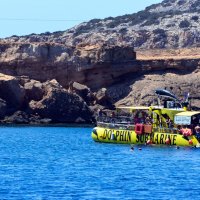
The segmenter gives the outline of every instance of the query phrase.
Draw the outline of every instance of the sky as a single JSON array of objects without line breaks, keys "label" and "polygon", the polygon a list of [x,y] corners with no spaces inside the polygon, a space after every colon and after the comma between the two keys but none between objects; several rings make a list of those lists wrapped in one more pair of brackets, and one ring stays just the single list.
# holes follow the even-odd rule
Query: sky
[{"label": "sky", "polygon": [[97,1],[93,0],[0,0],[1,9],[0,16],[0,38],[10,37],[8,36],[16,35],[20,36],[29,34],[34,33],[38,34],[39,33],[59,31],[63,31],[68,29],[83,22],[85,22],[95,18],[99,18],[101,19],[112,16],[113,17],[122,15],[127,14],[131,14],[139,11],[150,5],[161,2],[163,0],[101,0]]}]

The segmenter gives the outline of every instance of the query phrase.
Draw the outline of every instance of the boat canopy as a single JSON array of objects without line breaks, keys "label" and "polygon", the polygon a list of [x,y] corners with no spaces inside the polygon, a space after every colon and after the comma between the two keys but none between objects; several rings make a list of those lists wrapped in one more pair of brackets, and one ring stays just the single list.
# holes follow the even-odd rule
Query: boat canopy
[{"label": "boat canopy", "polygon": [[186,112],[181,112],[175,115],[178,116],[191,116],[195,115],[200,114],[200,112],[194,111],[184,111]]},{"label": "boat canopy", "polygon": [[186,112],[181,112],[175,115],[175,119],[174,120],[175,124],[185,125],[189,125],[195,122],[196,120],[196,123],[199,123],[200,116],[200,112],[192,111],[184,111]]}]

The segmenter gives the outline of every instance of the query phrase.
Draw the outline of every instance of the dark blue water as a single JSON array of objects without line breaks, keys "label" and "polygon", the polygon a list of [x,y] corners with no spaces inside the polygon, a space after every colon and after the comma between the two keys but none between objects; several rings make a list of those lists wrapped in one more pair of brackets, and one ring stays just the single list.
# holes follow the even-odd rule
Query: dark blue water
[{"label": "dark blue water", "polygon": [[0,199],[33,199],[37,200],[50,199],[87,199],[153,199],[200,199],[200,150],[187,148],[175,149],[176,148],[144,147],[140,150],[136,146],[134,151],[130,151],[130,146],[125,145],[102,144],[93,142],[91,138],[91,128],[12,128],[0,128]]}]

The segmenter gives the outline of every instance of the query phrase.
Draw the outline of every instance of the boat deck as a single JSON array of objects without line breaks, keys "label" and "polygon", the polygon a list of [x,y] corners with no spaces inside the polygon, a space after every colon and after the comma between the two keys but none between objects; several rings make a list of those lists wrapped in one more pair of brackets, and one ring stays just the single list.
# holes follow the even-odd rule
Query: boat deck
[{"label": "boat deck", "polygon": [[[112,129],[129,130],[135,130],[135,125],[133,120],[129,117],[109,117],[105,116],[107,117],[98,117],[97,120],[97,126],[99,127]],[[180,133],[179,129],[175,128],[159,127],[153,127],[152,132],[168,133],[171,134],[180,134]],[[146,125],[148,124],[144,124],[144,126]]]}]

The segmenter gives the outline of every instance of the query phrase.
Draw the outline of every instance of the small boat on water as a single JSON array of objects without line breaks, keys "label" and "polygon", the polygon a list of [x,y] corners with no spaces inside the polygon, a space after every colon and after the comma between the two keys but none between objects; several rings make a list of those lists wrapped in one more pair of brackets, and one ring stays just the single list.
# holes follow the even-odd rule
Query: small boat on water
[{"label": "small boat on water", "polygon": [[[142,106],[128,107],[118,107],[114,113],[113,111],[112,116],[104,115],[100,113],[97,120],[97,125],[92,131],[92,137],[94,141],[99,142],[105,143],[128,144],[135,144],[158,145],[190,146],[195,147],[200,147],[200,112],[195,111],[191,111],[188,109],[189,103],[189,93],[183,102],[180,102],[175,95],[168,91],[163,89],[160,89],[155,91],[158,101],[158,105],[154,106],[154,105],[146,107]],[[163,106],[161,106],[161,99],[163,103]]]}]

